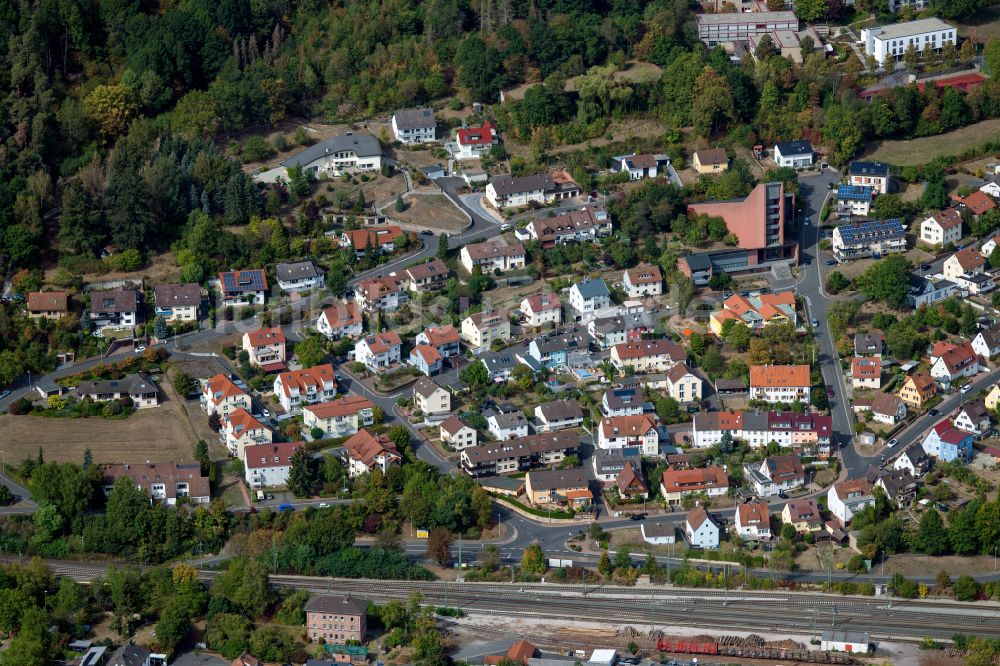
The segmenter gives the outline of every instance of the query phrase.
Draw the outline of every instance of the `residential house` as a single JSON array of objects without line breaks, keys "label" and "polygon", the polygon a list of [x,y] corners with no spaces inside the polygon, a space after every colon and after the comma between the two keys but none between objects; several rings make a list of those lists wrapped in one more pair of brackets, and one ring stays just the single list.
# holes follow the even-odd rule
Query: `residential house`
[{"label": "residential house", "polygon": [[33,291],[28,293],[26,305],[29,317],[33,319],[41,318],[57,320],[69,314],[69,294],[65,291],[51,291],[45,292]]},{"label": "residential house", "polygon": [[987,359],[1000,355],[1000,326],[993,326],[987,329],[980,330],[972,341],[973,350],[982,358]]},{"label": "residential house", "polygon": [[923,220],[920,229],[920,241],[933,245],[944,246],[950,244],[956,244],[961,240],[963,220],[957,209],[953,208],[948,208]]},{"label": "residential house", "polygon": [[329,401],[335,398],[337,394],[337,383],[332,364],[322,364],[314,367],[280,373],[274,381],[273,392],[288,415],[298,414],[304,405],[310,405]]},{"label": "residential house", "polygon": [[487,120],[481,126],[456,129],[455,140],[447,146],[450,150],[454,159],[459,160],[479,159],[495,145],[500,144],[496,128]]},{"label": "residential house", "polygon": [[452,325],[448,324],[443,326],[435,327],[428,327],[417,336],[415,341],[417,345],[424,345],[432,347],[437,350],[442,357],[447,359],[458,355],[460,352],[459,331]]},{"label": "residential house", "polygon": [[501,309],[490,309],[474,313],[462,321],[460,337],[471,347],[489,349],[495,342],[504,343],[509,341],[511,336],[510,323],[507,312]]},{"label": "residential house", "polygon": [[520,304],[520,309],[525,317],[524,325],[533,328],[538,328],[548,324],[559,325],[562,320],[561,302],[556,294],[544,292],[525,297]]},{"label": "residential house", "polygon": [[303,442],[291,442],[277,443],[247,445],[244,449],[244,465],[246,481],[251,488],[282,486],[287,485],[293,454],[303,446]]},{"label": "residential house", "polygon": [[670,159],[667,155],[659,154],[629,154],[631,155],[615,156],[611,170],[615,173],[627,173],[630,180],[640,180],[646,178],[654,178],[667,172],[667,168],[670,163]]},{"label": "residential house", "polygon": [[266,372],[272,372],[285,369],[286,353],[286,336],[280,327],[263,328],[256,331],[244,333],[242,340],[242,349],[248,353],[250,365],[260,368]]},{"label": "residential house", "polygon": [[202,302],[202,294],[200,285],[196,283],[173,284],[166,283],[156,285],[154,289],[155,305],[155,315],[163,318],[168,323],[175,323],[194,322],[198,321]]},{"label": "residential house", "polygon": [[642,475],[640,464],[630,460],[625,465],[615,479],[615,487],[618,491],[619,497],[629,500],[647,499],[649,496],[649,488]]},{"label": "residential house", "polygon": [[424,344],[418,344],[413,347],[408,358],[408,363],[416,368],[423,374],[428,377],[438,374],[443,370],[444,359],[440,352],[434,347]]},{"label": "residential house", "polygon": [[782,510],[781,517],[784,524],[792,525],[798,533],[803,534],[820,530],[823,526],[823,519],[817,503],[813,497],[789,500]]},{"label": "residential house", "polygon": [[643,396],[638,388],[632,387],[628,388],[610,389],[604,392],[601,404],[601,412],[607,417],[641,415],[643,411]]},{"label": "residential house", "polygon": [[523,413],[518,410],[506,412],[493,412],[488,415],[487,419],[488,429],[491,435],[498,441],[502,441],[526,437],[529,430],[529,422]]},{"label": "residential house", "polygon": [[589,339],[582,329],[575,327],[571,327],[562,331],[536,337],[531,340],[528,347],[527,357],[521,357],[524,362],[536,371],[546,368],[552,369],[567,366],[570,354],[578,352],[586,353],[589,349]]},{"label": "residential house", "polygon": [[813,149],[809,141],[803,140],[786,142],[779,142],[774,146],[773,155],[774,160],[778,167],[787,167],[798,168],[809,167],[813,165],[814,156]]},{"label": "residential house", "polygon": [[364,642],[366,638],[366,623],[369,601],[347,595],[320,595],[311,597],[303,608],[306,618],[306,633],[311,641],[332,644],[344,644],[350,641]]},{"label": "residential house", "polygon": [[932,364],[930,375],[940,384],[946,387],[960,378],[973,376],[981,370],[978,356],[969,341],[957,345],[940,341],[935,345],[931,355]]},{"label": "residential house", "polygon": [[397,310],[408,300],[406,293],[397,279],[392,276],[379,277],[364,279],[357,284],[355,292],[357,302],[363,311],[371,313],[380,311],[389,312]]},{"label": "residential house", "polygon": [[606,210],[600,207],[586,206],[577,210],[572,210],[550,217],[542,217],[528,222],[524,229],[526,237],[520,232],[516,232],[520,239],[529,238],[540,242],[543,248],[550,248],[561,245],[582,242],[594,242],[599,238],[609,236],[613,230],[611,219]]},{"label": "residential house", "polygon": [[392,116],[391,124],[395,140],[403,144],[414,144],[435,142],[436,138],[436,118],[433,110],[429,108],[398,109]]},{"label": "residential house", "polygon": [[652,519],[651,518],[643,521],[640,525],[640,529],[644,542],[654,545],[667,545],[676,543],[676,538],[677,524],[672,521]]},{"label": "residential house", "polygon": [[908,407],[919,410],[937,393],[937,386],[934,380],[927,374],[923,372],[917,372],[907,376],[897,394]]},{"label": "residential house", "polygon": [[876,331],[856,333],[854,337],[854,352],[855,356],[872,356],[881,357],[884,351],[885,339],[881,331]]},{"label": "residential house", "polygon": [[239,408],[225,416],[221,422],[221,428],[219,433],[220,439],[231,455],[241,461],[244,457],[243,452],[247,446],[259,444],[267,444],[273,441],[273,431],[255,418],[245,409]]},{"label": "residential house", "polygon": [[[165,666],[167,662],[167,654],[153,653],[144,646],[129,643],[116,650],[108,659],[107,666]],[[84,666],[95,666],[103,657],[104,652],[101,652],[99,657],[93,662]]]},{"label": "residential house", "polygon": [[582,467],[546,470],[533,470],[528,472],[525,479],[525,490],[529,503],[533,505],[564,504],[574,508],[582,507],[592,503],[593,497],[589,487],[589,480]]},{"label": "residential house", "polygon": [[1000,403],[1000,384],[995,384],[988,393],[985,399],[985,406],[992,411],[995,411]]},{"label": "residential house", "polygon": [[90,291],[90,305],[87,311],[88,317],[94,328],[99,330],[107,328],[118,330],[134,327],[142,321],[142,312],[140,304],[140,292],[133,290],[118,289],[110,291]]},{"label": "residential house", "polygon": [[980,251],[987,259],[997,247],[1000,246],[1000,234],[996,234],[982,244]]},{"label": "residential house", "polygon": [[486,655],[483,660],[484,666],[498,666],[502,662],[513,665],[528,666],[531,659],[535,656],[536,650],[535,646],[524,640],[518,640],[512,645],[504,655]]},{"label": "residential house", "polygon": [[248,305],[264,305],[269,288],[263,268],[246,270],[221,272],[218,277],[219,289],[223,307],[240,307]]},{"label": "residential house", "polygon": [[299,262],[277,264],[275,271],[279,288],[285,292],[302,292],[323,287],[325,275],[322,269],[317,268],[313,262],[308,260]]},{"label": "residential house", "polygon": [[967,295],[967,291],[960,286],[954,281],[935,276],[924,277],[916,273],[910,273],[907,300],[908,307],[916,309],[922,305],[928,305],[952,296],[961,297]]},{"label": "residential house", "polygon": [[881,386],[881,357],[862,357],[854,356],[851,362],[851,386],[855,389],[869,389],[878,390]]},{"label": "residential house", "polygon": [[806,476],[798,455],[776,455],[770,456],[760,463],[749,463],[744,466],[744,475],[755,494],[760,497],[769,497],[780,494],[805,485]]},{"label": "residential house", "polygon": [[865,479],[875,488],[880,488],[888,500],[899,508],[905,508],[911,506],[916,497],[917,491],[917,484],[915,478],[905,471],[896,471],[892,469],[882,469],[872,464],[865,475]]},{"label": "residential house", "polygon": [[425,415],[431,416],[450,413],[451,409],[451,393],[431,379],[423,376],[414,383],[413,388],[414,405]]},{"label": "residential house", "polygon": [[467,424],[458,417],[453,415],[441,422],[439,429],[439,436],[442,442],[449,444],[456,450],[460,451],[470,447],[476,446],[478,441],[478,434],[476,430]]},{"label": "residential house", "polygon": [[398,225],[378,225],[359,229],[345,230],[339,238],[339,246],[346,249],[353,249],[356,257],[363,258],[367,252],[372,252],[376,255],[383,253],[391,253],[395,251],[397,239],[405,234]]},{"label": "residential house", "polygon": [[395,331],[387,331],[387,332],[370,335],[363,338],[356,343],[354,353],[354,360],[363,364],[370,372],[379,373],[400,363],[401,359],[401,339]]},{"label": "residential house", "polygon": [[605,449],[639,447],[643,455],[654,456],[659,453],[659,435],[653,418],[644,414],[629,416],[603,417],[598,428],[598,448]]},{"label": "residential house", "polygon": [[897,395],[880,392],[876,392],[869,398],[860,398],[855,400],[853,406],[855,413],[871,412],[872,419],[876,422],[890,425],[894,425],[905,418],[907,413],[907,407],[905,401]]},{"label": "residential house", "polygon": [[699,174],[719,173],[728,170],[729,162],[725,149],[716,148],[714,149],[706,149],[695,151],[692,157],[692,168]]},{"label": "residential house", "polygon": [[575,313],[577,320],[585,318],[591,318],[599,311],[609,308],[611,303],[611,297],[609,289],[602,278],[585,280],[574,284],[570,289],[570,306]]},{"label": "residential house", "polygon": [[286,170],[291,167],[301,167],[305,174],[340,176],[344,174],[380,170],[382,161],[382,150],[378,140],[373,135],[348,132],[343,135],[334,136],[311,145],[282,162],[282,166]]},{"label": "residential house", "polygon": [[489,379],[494,382],[505,382],[510,381],[513,377],[513,371],[519,364],[514,355],[501,352],[483,351],[479,356],[479,361],[486,367]]},{"label": "residential house", "polygon": [[931,461],[923,449],[922,445],[918,443],[914,443],[908,447],[893,461],[892,468],[897,471],[906,472],[914,478],[920,478],[930,469]]},{"label": "residential house", "polygon": [[611,350],[610,361],[615,368],[622,372],[626,367],[632,368],[636,373],[665,372],[677,362],[686,362],[687,356],[683,348],[678,344],[666,339],[655,339],[615,345]]},{"label": "residential house", "polygon": [[536,431],[541,432],[546,432],[571,428],[577,428],[583,425],[583,413],[579,402],[574,399],[548,401],[535,407],[534,413],[537,424]]},{"label": "residential house", "polygon": [[648,263],[642,263],[634,268],[628,269],[623,273],[622,285],[627,295],[631,298],[637,298],[645,296],[660,296],[663,292],[663,280],[659,267]]},{"label": "residential house", "polygon": [[982,185],[979,188],[980,191],[995,199],[996,198],[1000,198],[1000,177],[995,176],[988,180]]},{"label": "residential house", "polygon": [[978,440],[986,436],[994,429],[990,411],[986,407],[983,400],[977,399],[963,403],[954,418],[954,426],[960,430],[970,433]]},{"label": "residential house", "polygon": [[844,184],[840,184],[837,189],[837,200],[841,214],[846,212],[854,216],[865,216],[869,215],[876,194],[873,187]]},{"label": "residential house", "polygon": [[666,372],[667,394],[680,403],[697,402],[702,399],[703,381],[699,377],[689,370],[685,363],[677,363]]},{"label": "residential house", "polygon": [[202,473],[200,463],[193,461],[184,462],[136,463],[115,464],[107,465],[102,468],[102,485],[105,496],[109,496],[116,481],[124,476],[132,479],[136,486],[147,494],[153,501],[162,502],[168,505],[175,505],[179,499],[185,498],[193,504],[208,504],[210,500],[210,486],[208,476]]},{"label": "residential house", "polygon": [[322,429],[324,437],[340,437],[356,434],[361,428],[374,425],[374,404],[369,399],[355,395],[349,395],[327,402],[304,406],[302,410],[304,427],[307,432],[315,428]]},{"label": "residential house", "polygon": [[200,400],[202,407],[209,415],[216,414],[221,418],[234,411],[241,408],[248,411],[252,410],[252,402],[250,396],[225,375],[218,374],[206,380],[201,380],[201,395]]},{"label": "residential house", "polygon": [[840,225],[834,228],[832,239],[833,256],[841,262],[868,257],[879,258],[888,254],[906,251],[906,230],[900,219],[890,219],[886,220],[868,220]]},{"label": "residential house", "polygon": [[616,449],[609,449],[595,448],[593,452],[592,463],[595,479],[605,485],[615,482],[620,472],[631,462],[638,463],[641,469],[641,458],[642,452],[641,447],[634,446]]},{"label": "residential house", "polygon": [[808,402],[810,386],[810,369],[808,365],[755,365],[750,367],[750,398],[754,400],[761,400],[772,403]]},{"label": "residential house", "polygon": [[957,195],[952,195],[951,199],[955,202],[955,206],[963,210],[967,210],[972,214],[974,218],[978,219],[987,212],[994,209],[997,205],[995,201],[984,192],[978,190],[965,197],[961,197]]},{"label": "residential house", "polygon": [[[244,652],[235,659],[230,666],[263,666],[262,662],[251,654]],[[90,666],[85,664],[81,664],[81,666]]]},{"label": "residential house", "polygon": [[694,417],[692,441],[695,447],[705,448],[720,444],[724,434],[728,433],[732,438],[745,442],[753,448],[763,448],[773,442],[781,447],[813,451],[822,457],[823,448],[829,448],[832,431],[832,418],[828,415],[790,412],[740,412],[721,411],[717,412],[698,412]]},{"label": "residential house", "polygon": [[402,458],[392,440],[385,434],[374,435],[366,429],[361,429],[344,443],[344,448],[348,464],[348,473],[350,478],[355,478],[379,468],[383,474],[388,471],[389,466],[400,464]]},{"label": "residential house", "polygon": [[580,195],[579,186],[564,172],[556,172],[552,174],[539,174],[517,177],[506,175],[493,177],[486,186],[485,195],[488,202],[497,209],[528,206],[530,204],[544,204],[569,199]]},{"label": "residential house", "polygon": [[954,279],[967,274],[972,275],[983,273],[985,268],[985,257],[979,252],[975,246],[969,246],[956,252],[944,262],[942,270],[943,275],[947,278]]},{"label": "residential house", "polygon": [[952,279],[957,286],[971,295],[979,295],[987,293],[996,288],[996,284],[991,276],[985,273],[973,273],[963,274]]},{"label": "residential house", "polygon": [[654,327],[649,316],[644,313],[627,313],[610,317],[600,317],[590,320],[587,324],[587,331],[594,340],[598,348],[604,350],[623,343],[640,341],[645,333],[652,331]]},{"label": "residential house", "polygon": [[412,266],[404,269],[396,276],[402,284],[403,288],[413,293],[425,293],[435,291],[443,287],[447,281],[449,273],[448,266],[441,260],[436,258],[429,261]]},{"label": "residential house", "polygon": [[918,55],[928,49],[940,52],[946,42],[957,44],[956,29],[938,18],[928,18],[919,20],[898,23],[886,26],[875,26],[861,29],[861,41],[864,45],[864,53],[874,57],[879,66],[884,66],[889,59],[896,61],[902,60],[909,44],[916,44]]},{"label": "residential house", "polygon": [[333,340],[359,337],[363,332],[363,320],[360,308],[357,302],[352,302],[337,301],[332,305],[324,308],[317,319],[316,326],[317,330],[328,339]]},{"label": "residential house", "polygon": [[835,482],[827,492],[827,503],[829,511],[839,520],[842,525],[847,526],[851,521],[854,515],[868,506],[874,506],[875,500],[870,483],[863,478]]},{"label": "residential house", "polygon": [[853,161],[850,166],[848,173],[848,182],[852,185],[873,187],[879,194],[884,194],[888,192],[890,178],[889,165],[884,163],[876,162]]},{"label": "residential house", "polygon": [[476,266],[480,267],[483,274],[489,275],[497,271],[504,272],[517,269],[524,268],[526,264],[526,252],[520,241],[509,245],[501,238],[463,246],[460,252],[460,263],[467,272],[471,274]]},{"label": "residential house", "polygon": [[797,326],[797,317],[795,295],[792,291],[764,294],[754,297],[745,297],[739,294],[734,294],[725,300],[721,310],[710,315],[710,326],[713,333],[721,337],[725,321],[732,320],[745,324],[753,331],[758,331],[771,324],[790,324]]},{"label": "residential house", "polygon": [[700,505],[689,511],[686,517],[684,527],[685,538],[691,547],[707,550],[718,549],[720,541],[720,529],[707,512],[704,507]]},{"label": "residential house", "polygon": [[156,407],[159,403],[159,390],[157,385],[148,375],[141,373],[131,373],[120,379],[102,380],[84,380],[71,393],[79,400],[90,400],[96,402],[102,402],[114,400],[131,400],[132,405],[137,409]]},{"label": "residential house", "polygon": [[479,477],[523,471],[534,467],[557,465],[568,456],[577,454],[579,444],[579,435],[571,429],[553,432],[541,433],[515,439],[468,447],[461,451],[460,457],[463,469],[471,476]]},{"label": "residential house", "polygon": [[756,541],[767,540],[771,538],[769,509],[766,502],[738,504],[736,508],[734,524],[737,535],[746,540]]},{"label": "residential house", "polygon": [[717,465],[711,467],[688,469],[676,469],[670,467],[662,473],[660,489],[665,501],[670,505],[678,505],[684,496],[692,494],[703,493],[710,497],[727,495],[729,488],[728,478],[725,470]]}]

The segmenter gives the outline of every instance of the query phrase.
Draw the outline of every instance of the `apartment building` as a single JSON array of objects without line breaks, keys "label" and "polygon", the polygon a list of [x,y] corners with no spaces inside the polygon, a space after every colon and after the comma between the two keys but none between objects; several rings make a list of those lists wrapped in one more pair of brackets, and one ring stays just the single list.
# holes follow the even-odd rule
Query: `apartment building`
[{"label": "apartment building", "polygon": [[810,369],[808,365],[759,365],[750,367],[750,398],[754,400],[761,400],[772,403],[779,403],[808,402],[810,386]]}]

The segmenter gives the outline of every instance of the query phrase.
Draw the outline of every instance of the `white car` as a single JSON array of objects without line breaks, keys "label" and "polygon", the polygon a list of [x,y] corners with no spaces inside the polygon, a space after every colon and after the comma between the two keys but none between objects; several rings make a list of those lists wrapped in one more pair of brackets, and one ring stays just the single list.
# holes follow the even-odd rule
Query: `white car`
[{"label": "white car", "polygon": [[505,223],[500,225],[500,230],[503,232],[511,231],[512,227],[510,224]]},{"label": "white car", "polygon": [[135,348],[134,352],[138,354],[138,353],[142,353],[146,350],[146,346],[139,346]]},{"label": "white car", "polygon": [[968,384],[960,388],[960,393],[964,394],[969,392],[971,389],[971,385],[968,385]]},{"label": "white car", "polygon": [[328,503],[324,502],[318,505],[318,508],[324,509],[325,508],[329,508],[330,505]]}]

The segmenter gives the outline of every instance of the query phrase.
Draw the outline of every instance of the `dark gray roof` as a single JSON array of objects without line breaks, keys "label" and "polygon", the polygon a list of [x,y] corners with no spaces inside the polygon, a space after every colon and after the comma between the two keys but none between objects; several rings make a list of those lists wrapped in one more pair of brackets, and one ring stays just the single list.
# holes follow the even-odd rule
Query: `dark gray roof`
[{"label": "dark gray roof", "polygon": [[813,149],[810,142],[805,140],[797,140],[799,141],[781,142],[777,143],[776,147],[783,157],[809,155],[813,154]]},{"label": "dark gray roof", "polygon": [[539,489],[548,488],[557,489],[573,488],[582,486],[589,487],[589,479],[584,469],[580,467],[548,470],[533,470],[527,473],[533,489]]},{"label": "dark gray roof", "polygon": [[567,399],[551,401],[538,406],[538,410],[547,422],[570,420],[571,419],[582,418],[583,414],[579,404],[576,400],[571,400]]},{"label": "dark gray roof", "polygon": [[364,615],[367,613],[368,602],[364,600],[349,596],[320,595],[310,598],[304,608],[304,612],[315,612],[331,614],[341,614]]},{"label": "dark gray roof", "polygon": [[517,361],[514,356],[506,353],[485,352],[480,355],[480,359],[491,373],[500,372],[509,368],[513,368],[517,365]]},{"label": "dark gray roof", "polygon": [[90,313],[114,313],[137,312],[139,307],[139,292],[134,290],[116,290],[112,291],[96,291],[90,293]]},{"label": "dark gray roof", "polygon": [[549,335],[540,336],[533,341],[539,353],[547,353],[562,350],[570,351],[571,350],[580,349],[585,351],[589,349],[589,337],[579,328],[573,327],[562,332]]},{"label": "dark gray roof", "polygon": [[642,525],[642,531],[645,537],[651,537],[649,538],[674,536],[677,528],[677,522],[662,520],[645,520]]},{"label": "dark gray roof", "polygon": [[117,652],[113,654],[108,663],[108,666],[142,666],[151,652],[145,647],[133,644],[129,644],[120,648]]},{"label": "dark gray roof", "polygon": [[330,154],[339,152],[348,151],[354,152],[358,157],[370,157],[382,155],[381,146],[376,138],[367,134],[356,135],[352,134],[345,135],[335,136],[317,143],[290,157],[281,164],[286,167],[297,166],[306,166]]},{"label": "dark gray roof", "polygon": [[609,409],[615,410],[643,404],[643,398],[637,387],[616,389],[606,391],[603,398]]},{"label": "dark gray roof", "polygon": [[683,259],[692,271],[701,271],[710,269],[712,267],[711,258],[711,254],[708,252],[703,252],[701,253],[695,253],[684,256]]},{"label": "dark gray roof", "polygon": [[985,418],[989,418],[990,414],[985,405],[983,400],[977,399],[966,403],[961,407],[960,411],[964,411],[973,422],[979,421]]},{"label": "dark gray roof", "polygon": [[155,302],[158,307],[179,306],[198,306],[201,302],[201,289],[199,285],[195,283],[174,284],[167,283],[156,285],[154,289],[155,295]]},{"label": "dark gray roof", "polygon": [[870,637],[868,633],[858,631],[824,630],[821,638],[826,641],[861,643],[870,643]]},{"label": "dark gray roof", "polygon": [[413,386],[413,392],[425,398],[432,396],[437,391],[442,388],[441,386],[431,379],[427,377],[421,377]]},{"label": "dark gray roof", "polygon": [[499,476],[490,476],[481,478],[477,481],[485,488],[494,488],[514,492],[522,488],[524,484],[523,479],[497,475]]},{"label": "dark gray roof", "polygon": [[149,377],[141,373],[129,374],[121,379],[83,381],[76,387],[75,393],[79,396],[119,393],[133,395],[158,391],[157,384]]},{"label": "dark gray roof", "polygon": [[515,193],[549,189],[553,187],[554,183],[548,174],[536,174],[520,177],[513,177],[509,175],[496,176],[489,181],[498,196],[507,196]]},{"label": "dark gray roof", "polygon": [[612,449],[607,449],[595,448],[594,452],[596,471],[604,474],[615,473],[621,470],[627,461],[639,461],[641,458],[641,448],[637,446]]},{"label": "dark gray roof", "polygon": [[856,161],[851,163],[850,168],[850,175],[856,175],[882,177],[888,177],[889,173],[889,165],[878,162],[868,162]]},{"label": "dark gray roof", "polygon": [[276,266],[276,275],[279,280],[288,280],[319,277],[321,273],[311,261],[301,261],[303,262],[285,263],[281,263]]},{"label": "dark gray roof", "polygon": [[436,122],[434,111],[429,108],[412,108],[410,109],[401,109],[396,111],[393,116],[396,126],[400,129],[417,129],[436,126]]},{"label": "dark gray roof", "polygon": [[884,341],[884,337],[881,331],[874,331],[863,333],[856,333],[854,339],[854,347],[855,355],[860,355],[881,353]]},{"label": "dark gray roof", "polygon": [[527,418],[519,411],[514,412],[498,413],[491,414],[488,418],[495,421],[499,429],[509,429],[528,425]]},{"label": "dark gray roof", "polygon": [[604,280],[602,279],[592,279],[579,282],[575,286],[583,298],[589,299],[601,296],[610,296],[610,292]]}]

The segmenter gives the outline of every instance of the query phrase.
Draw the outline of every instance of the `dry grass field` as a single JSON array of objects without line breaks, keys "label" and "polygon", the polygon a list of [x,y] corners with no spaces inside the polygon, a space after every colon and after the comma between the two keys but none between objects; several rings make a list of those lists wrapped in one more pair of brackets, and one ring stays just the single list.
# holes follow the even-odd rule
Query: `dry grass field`
[{"label": "dry grass field", "polygon": [[[41,446],[47,461],[81,463],[85,449],[90,448],[95,463],[111,463],[133,461],[163,462],[191,459],[193,442],[210,434],[204,413],[198,410],[197,402],[182,403],[175,398],[170,387],[165,386],[166,400],[159,407],[137,411],[124,420],[111,420],[100,418],[49,418],[45,417],[0,415],[0,431],[5,433],[4,453],[7,463],[15,463],[26,457],[35,457]],[[214,435],[209,443],[219,443]]]},{"label": "dry grass field", "polygon": [[899,166],[909,166],[925,164],[940,156],[959,154],[988,140],[996,140],[1000,135],[1000,119],[994,118],[961,128],[945,134],[908,140],[883,141],[866,158],[885,162]]},{"label": "dry grass field", "polygon": [[410,195],[403,198],[407,206],[406,211],[398,212],[392,205],[383,210],[386,215],[401,222],[419,225],[430,228],[451,231],[459,231],[469,224],[468,218],[448,199],[443,195]]}]

